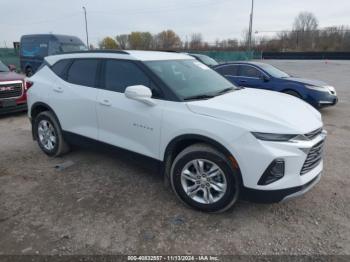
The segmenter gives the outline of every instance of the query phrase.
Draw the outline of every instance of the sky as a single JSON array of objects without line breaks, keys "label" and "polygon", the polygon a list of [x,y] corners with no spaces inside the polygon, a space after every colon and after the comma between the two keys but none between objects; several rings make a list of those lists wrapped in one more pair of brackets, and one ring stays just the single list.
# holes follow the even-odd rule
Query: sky
[{"label": "sky", "polygon": [[[242,39],[242,31],[248,29],[251,0],[43,0],[0,0],[0,47],[11,46],[13,41],[19,41],[22,34],[43,33],[51,33],[75,35],[85,41],[86,37],[85,32],[84,16],[82,6],[86,6],[87,12],[89,36],[91,42],[95,45],[105,36],[114,36],[135,31],[148,31],[154,34],[166,29],[172,29],[184,40],[189,39],[192,33],[202,33],[203,39],[210,43],[218,39],[235,38]],[[300,11],[309,11],[315,14],[319,21],[320,28],[335,25],[350,25],[350,0],[255,0],[253,31],[258,31],[257,36],[270,35],[269,31],[275,31],[291,29],[294,19]]]}]

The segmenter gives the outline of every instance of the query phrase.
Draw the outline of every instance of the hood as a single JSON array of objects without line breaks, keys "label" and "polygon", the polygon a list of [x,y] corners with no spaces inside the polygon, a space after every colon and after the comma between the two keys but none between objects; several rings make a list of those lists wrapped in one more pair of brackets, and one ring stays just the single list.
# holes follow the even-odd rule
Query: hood
[{"label": "hood", "polygon": [[290,134],[304,134],[312,131],[322,126],[321,114],[311,106],[298,98],[288,95],[276,92],[247,88],[229,93],[206,100],[188,102],[187,105],[190,110],[195,113],[209,116],[231,122],[232,124],[250,131],[271,133]]},{"label": "hood", "polygon": [[301,78],[295,77],[290,77],[286,78],[283,78],[283,80],[288,80],[290,81],[299,83],[312,86],[327,86],[327,83],[323,82],[323,81],[308,79]]},{"label": "hood", "polygon": [[25,76],[14,72],[0,72],[0,81],[9,81],[20,80],[24,80],[25,78]]}]

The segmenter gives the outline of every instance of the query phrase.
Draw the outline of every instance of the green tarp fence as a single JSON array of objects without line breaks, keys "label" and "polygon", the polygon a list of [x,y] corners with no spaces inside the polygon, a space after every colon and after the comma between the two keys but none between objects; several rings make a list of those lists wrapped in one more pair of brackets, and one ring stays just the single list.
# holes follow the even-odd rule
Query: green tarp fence
[{"label": "green tarp fence", "polygon": [[[252,52],[244,51],[195,51],[197,50],[191,52],[195,53],[204,54],[209,56],[220,62],[241,61],[257,59],[261,59],[262,57],[262,53],[260,52],[250,51]],[[0,48],[0,59],[5,65],[12,64],[16,65],[18,71],[19,69],[20,71],[19,57],[17,52],[12,48]]]}]

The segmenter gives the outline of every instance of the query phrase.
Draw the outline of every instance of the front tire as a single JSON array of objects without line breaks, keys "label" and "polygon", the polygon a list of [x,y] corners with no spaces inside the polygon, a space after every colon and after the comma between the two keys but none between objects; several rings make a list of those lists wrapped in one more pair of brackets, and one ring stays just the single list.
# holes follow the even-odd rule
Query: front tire
[{"label": "front tire", "polygon": [[50,111],[41,112],[34,120],[34,125],[35,137],[37,141],[39,146],[43,152],[49,156],[57,157],[63,155],[69,151],[69,146],[63,138],[62,131],[55,116]]},{"label": "front tire", "polygon": [[27,67],[25,71],[25,73],[27,77],[31,77],[33,74],[33,69],[31,67]]},{"label": "front tire", "polygon": [[179,153],[173,162],[170,174],[170,179],[173,190],[181,201],[194,208],[206,212],[223,212],[229,209],[236,203],[239,196],[241,185],[239,177],[239,171],[233,168],[226,156],[214,148],[204,144],[195,144],[185,149]]}]

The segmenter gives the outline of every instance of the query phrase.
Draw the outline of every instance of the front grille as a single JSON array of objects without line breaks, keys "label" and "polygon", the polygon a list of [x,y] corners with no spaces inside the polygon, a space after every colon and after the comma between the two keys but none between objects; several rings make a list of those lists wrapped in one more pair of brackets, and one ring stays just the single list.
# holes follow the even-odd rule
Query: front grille
[{"label": "front grille", "polygon": [[315,130],[311,132],[304,135],[306,137],[310,140],[311,140],[316,137],[320,134],[321,134],[323,130],[322,126],[321,128]]},{"label": "front grille", "polygon": [[303,175],[307,173],[317,166],[321,161],[322,160],[323,152],[324,140],[321,141],[311,148],[308,154],[303,166],[301,170],[300,175]]},{"label": "front grille", "polygon": [[0,81],[0,99],[16,98],[21,96],[22,94],[22,84],[21,82],[9,83],[1,83]]}]

